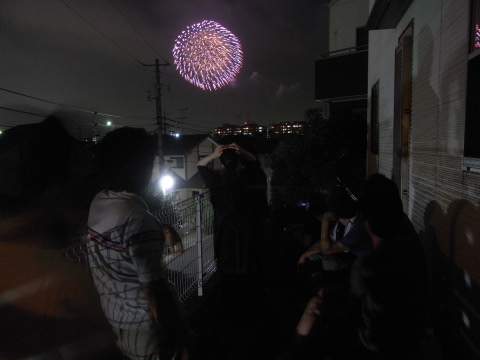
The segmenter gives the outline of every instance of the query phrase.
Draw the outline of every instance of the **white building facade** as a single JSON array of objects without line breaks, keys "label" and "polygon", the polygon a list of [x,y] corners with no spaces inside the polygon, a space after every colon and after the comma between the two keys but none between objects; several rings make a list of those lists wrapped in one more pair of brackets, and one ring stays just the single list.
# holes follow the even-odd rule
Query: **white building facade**
[{"label": "white building facade", "polygon": [[452,341],[458,344],[458,358],[480,357],[480,336],[478,330],[480,323],[480,155],[477,150],[480,142],[480,110],[480,70],[480,50],[475,45],[478,29],[480,2],[467,0],[408,0],[402,1],[370,0],[368,78],[368,129],[367,174],[380,172],[395,180],[400,188],[405,211],[423,238],[430,270],[430,285],[434,287],[440,276],[448,278],[451,301],[444,304],[451,321]]}]

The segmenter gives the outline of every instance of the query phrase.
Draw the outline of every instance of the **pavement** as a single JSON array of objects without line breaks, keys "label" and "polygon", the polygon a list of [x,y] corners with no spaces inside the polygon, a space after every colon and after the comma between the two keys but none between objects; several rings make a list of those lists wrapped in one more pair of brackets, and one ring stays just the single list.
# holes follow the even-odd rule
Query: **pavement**
[{"label": "pavement", "polygon": [[302,313],[309,296],[301,290],[306,288],[302,279],[297,274],[285,272],[270,278],[266,281],[258,282],[251,278],[241,279],[221,279],[219,274],[215,274],[206,285],[204,296],[194,298],[187,304],[191,328],[198,335],[198,346],[194,360],[219,359],[227,360],[248,359],[274,360],[279,358],[293,339],[296,325]]}]

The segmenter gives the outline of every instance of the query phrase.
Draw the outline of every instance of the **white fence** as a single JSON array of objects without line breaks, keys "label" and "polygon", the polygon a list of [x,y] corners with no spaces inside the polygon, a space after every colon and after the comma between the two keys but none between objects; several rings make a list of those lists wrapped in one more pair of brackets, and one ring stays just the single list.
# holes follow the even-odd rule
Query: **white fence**
[{"label": "white fence", "polygon": [[[165,248],[163,261],[168,270],[169,280],[173,282],[178,290],[180,299],[185,302],[195,294],[203,296],[203,287],[216,270],[216,263],[214,258],[213,227],[213,211],[209,193],[203,193],[159,211],[153,213],[161,222],[171,224],[177,231],[182,239],[185,252],[180,256],[171,254],[169,248]],[[63,250],[63,254],[69,259],[78,263],[82,266],[87,267],[87,254],[88,240],[78,241],[73,245]]]},{"label": "white fence", "polygon": [[171,255],[168,247],[165,249],[164,260],[168,270],[169,278],[176,286],[179,292],[180,300],[185,301],[195,293],[202,297],[203,293],[203,285],[212,276],[216,269],[216,265],[214,257],[213,228],[213,209],[210,201],[210,197],[209,193],[205,193],[175,204],[172,207],[153,213],[161,222],[173,225],[176,229],[182,239],[184,249],[185,253],[180,256]]}]

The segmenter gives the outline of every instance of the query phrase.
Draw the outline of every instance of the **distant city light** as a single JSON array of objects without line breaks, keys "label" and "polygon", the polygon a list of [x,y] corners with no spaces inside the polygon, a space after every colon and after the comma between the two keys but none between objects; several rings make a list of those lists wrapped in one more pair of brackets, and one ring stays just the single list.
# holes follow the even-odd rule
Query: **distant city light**
[{"label": "distant city light", "polygon": [[232,33],[218,23],[213,21],[205,20],[188,27],[178,36],[175,42],[173,50],[174,63],[181,76],[191,83],[204,90],[216,90],[226,85],[234,79],[241,69],[243,57],[242,48],[239,39]]}]

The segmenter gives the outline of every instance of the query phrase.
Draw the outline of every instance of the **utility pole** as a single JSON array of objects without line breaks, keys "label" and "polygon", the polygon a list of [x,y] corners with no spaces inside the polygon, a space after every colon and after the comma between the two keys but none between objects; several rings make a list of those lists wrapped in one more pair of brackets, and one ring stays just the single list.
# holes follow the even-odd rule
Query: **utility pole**
[{"label": "utility pole", "polygon": [[156,130],[158,138],[158,155],[159,159],[158,163],[159,169],[159,176],[163,169],[164,165],[163,154],[163,142],[164,126],[162,114],[161,96],[161,92],[160,71],[160,66],[168,66],[171,64],[167,62],[160,64],[158,59],[155,59],[155,65],[142,64],[145,66],[155,66],[155,76],[156,80],[155,84],[156,92],[155,98],[156,102],[156,123],[157,127]]},{"label": "utility pole", "polygon": [[185,109],[179,109],[181,116],[179,117],[177,117],[177,119],[182,121],[183,122],[180,125],[182,126],[180,127],[181,129],[183,133],[184,124],[183,120],[186,120],[186,117],[184,116],[184,112],[188,110],[188,107],[183,108]]}]

